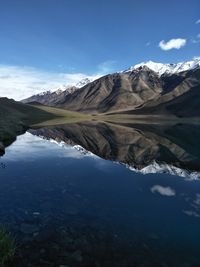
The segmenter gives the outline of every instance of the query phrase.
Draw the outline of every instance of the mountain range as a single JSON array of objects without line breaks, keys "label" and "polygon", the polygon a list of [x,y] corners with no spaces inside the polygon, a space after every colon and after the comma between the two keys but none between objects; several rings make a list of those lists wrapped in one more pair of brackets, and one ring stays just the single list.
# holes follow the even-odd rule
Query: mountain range
[{"label": "mountain range", "polygon": [[143,114],[158,114],[182,116],[200,116],[200,59],[198,58],[191,61],[174,64],[168,64],[156,63],[151,61],[144,63],[138,64],[124,71],[109,74],[91,82],[90,81],[80,88],[76,87],[71,87],[51,93],[45,93],[41,95],[37,95],[23,100],[24,103],[37,102],[48,105],[66,109],[89,113],[120,113]]},{"label": "mountain range", "polygon": [[37,102],[41,104],[52,106],[56,106],[57,104],[58,103],[68,95],[73,93],[80,88],[84,86],[93,81],[91,78],[85,78],[81,80],[74,86],[68,85],[61,85],[60,87],[56,88],[51,91],[49,90],[32,96],[28,98],[21,101],[21,102],[26,103]]}]

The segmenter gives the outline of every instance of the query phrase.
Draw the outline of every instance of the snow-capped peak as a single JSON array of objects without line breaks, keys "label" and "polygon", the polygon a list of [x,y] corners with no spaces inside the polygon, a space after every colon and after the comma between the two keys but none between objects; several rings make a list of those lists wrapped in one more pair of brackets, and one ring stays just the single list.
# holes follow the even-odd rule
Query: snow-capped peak
[{"label": "snow-capped peak", "polygon": [[36,95],[40,96],[44,96],[52,93],[49,89],[48,91],[47,91],[42,92]]},{"label": "snow-capped peak", "polygon": [[165,73],[166,74],[173,74],[193,69],[197,67],[200,67],[200,58],[195,58],[195,59],[191,61],[183,62],[172,64],[167,64],[152,62],[154,61],[143,62],[134,66],[130,67],[126,72],[130,72],[135,70],[141,67],[143,67],[145,66],[159,74],[160,76]]},{"label": "snow-capped peak", "polygon": [[77,88],[80,88],[86,85],[94,80],[94,79],[89,78],[85,78],[81,80],[75,85]]},{"label": "snow-capped peak", "polygon": [[38,96],[43,96],[51,94],[55,94],[54,93],[58,95],[67,90],[69,93],[73,93],[75,90],[75,88],[80,88],[86,85],[94,80],[94,79],[89,78],[85,78],[81,80],[76,84],[74,85],[64,85],[66,84],[61,85],[58,87],[51,90],[49,90],[39,93]]},{"label": "snow-capped peak", "polygon": [[60,87],[55,88],[52,90],[45,91],[37,95],[41,96],[50,94],[54,93],[58,94],[58,95],[67,90],[67,91],[71,92],[72,91],[73,93],[75,88],[80,88],[86,85],[94,80],[94,79],[85,78],[81,80],[76,84],[74,85],[65,85],[65,84],[58,86]]},{"label": "snow-capped peak", "polygon": [[55,88],[51,91],[52,93],[61,94],[62,92],[67,90],[70,91],[70,89],[74,87],[75,86],[69,85],[60,85],[59,87]]},{"label": "snow-capped peak", "polygon": [[67,85],[60,85],[59,87],[52,89],[54,90],[49,90],[41,92],[42,93],[37,94],[37,96],[44,96],[49,95],[54,93],[58,95],[62,93],[63,91],[68,90],[70,91],[73,86]]}]

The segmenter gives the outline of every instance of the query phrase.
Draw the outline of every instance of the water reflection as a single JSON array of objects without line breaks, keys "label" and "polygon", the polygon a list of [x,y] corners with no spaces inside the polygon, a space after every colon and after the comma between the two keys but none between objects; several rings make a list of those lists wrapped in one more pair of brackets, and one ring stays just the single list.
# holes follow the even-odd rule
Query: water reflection
[{"label": "water reflection", "polygon": [[57,143],[63,142],[70,145],[79,145],[85,149],[103,158],[126,164],[132,170],[139,171],[146,173],[165,172],[185,177],[189,177],[194,179],[200,177],[199,171],[200,169],[200,144],[199,140],[200,132],[200,125],[188,125],[184,124],[168,125],[163,124],[159,125],[130,124],[120,125],[109,123],[89,123],[84,123],[70,124],[34,130],[29,131],[34,135],[42,136],[47,139],[55,140]]}]

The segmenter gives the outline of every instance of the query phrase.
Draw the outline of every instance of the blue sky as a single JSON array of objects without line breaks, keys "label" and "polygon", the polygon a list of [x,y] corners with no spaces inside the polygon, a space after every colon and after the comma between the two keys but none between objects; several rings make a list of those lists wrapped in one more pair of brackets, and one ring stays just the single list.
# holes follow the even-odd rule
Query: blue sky
[{"label": "blue sky", "polygon": [[[161,1],[155,0],[150,1],[141,0],[137,1],[131,0],[32,0],[0,0],[0,73],[3,67],[4,83],[6,78],[6,67],[21,71],[29,71],[38,75],[61,75],[65,73],[70,74],[96,75],[125,69],[132,65],[149,60],[171,63],[188,60],[200,56],[200,20],[200,0]],[[179,48],[172,48],[168,43],[167,50],[163,50],[159,44],[162,40],[164,44],[172,39],[178,39],[183,40]],[[64,76],[58,81],[64,83]]]}]

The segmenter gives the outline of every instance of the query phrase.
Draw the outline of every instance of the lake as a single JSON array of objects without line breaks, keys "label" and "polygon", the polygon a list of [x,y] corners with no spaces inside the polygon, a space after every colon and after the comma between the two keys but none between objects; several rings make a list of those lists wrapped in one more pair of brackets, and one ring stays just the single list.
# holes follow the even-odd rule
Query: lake
[{"label": "lake", "polygon": [[200,125],[172,124],[112,123],[82,122],[82,123],[59,125],[42,128],[34,128],[22,135],[6,149],[5,153],[0,159],[0,223],[6,226],[17,241],[17,254],[12,266],[42,266],[75,267],[141,267],[145,266],[160,267],[191,267],[200,266]]}]

